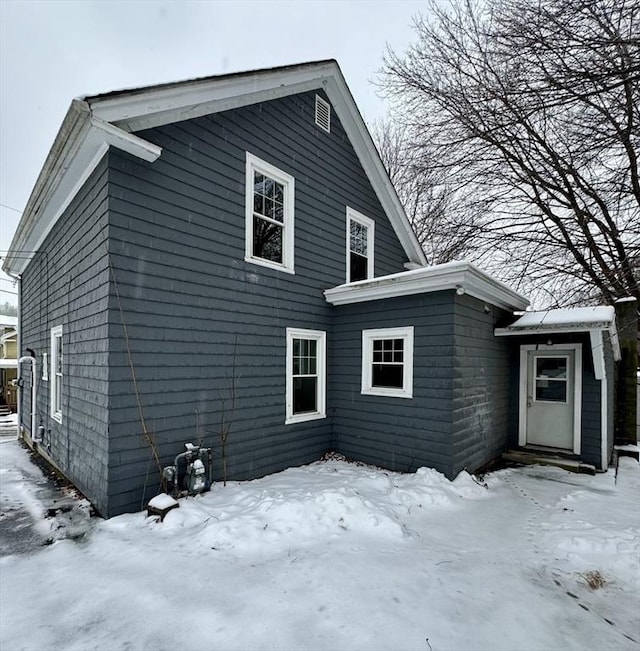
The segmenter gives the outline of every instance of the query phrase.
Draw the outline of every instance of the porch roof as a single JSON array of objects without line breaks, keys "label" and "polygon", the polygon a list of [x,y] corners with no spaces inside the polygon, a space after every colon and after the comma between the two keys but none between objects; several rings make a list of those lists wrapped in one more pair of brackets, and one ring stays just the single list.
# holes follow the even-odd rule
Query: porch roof
[{"label": "porch roof", "polygon": [[604,365],[604,344],[602,334],[604,330],[609,333],[614,359],[620,360],[621,354],[616,324],[615,311],[612,306],[596,306],[592,307],[567,308],[527,312],[519,317],[512,325],[502,328],[496,328],[494,332],[495,336],[521,336],[535,334],[553,334],[585,332],[589,332],[596,378],[601,379],[605,376]]},{"label": "porch roof", "polygon": [[333,305],[341,305],[446,290],[455,290],[460,296],[465,293],[504,309],[511,310],[520,310],[526,308],[529,302],[526,298],[472,264],[465,261],[456,261],[442,264],[414,269],[389,275],[341,285],[324,291],[325,299]]}]

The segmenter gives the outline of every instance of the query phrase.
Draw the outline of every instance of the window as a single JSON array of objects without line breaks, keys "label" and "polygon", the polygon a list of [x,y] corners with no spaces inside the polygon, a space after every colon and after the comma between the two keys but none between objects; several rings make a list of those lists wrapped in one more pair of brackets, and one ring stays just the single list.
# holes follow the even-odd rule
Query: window
[{"label": "window", "polygon": [[247,152],[246,157],[246,236],[245,259],[250,262],[292,273],[294,272],[294,178]]},{"label": "window", "polygon": [[374,221],[350,208],[347,208],[347,282],[353,282],[374,277]]},{"label": "window", "polygon": [[330,119],[331,111],[330,104],[320,97],[321,96],[316,95],[315,100],[315,123],[325,131],[330,133]]},{"label": "window", "polygon": [[535,398],[536,402],[556,402],[567,403],[567,388],[568,376],[567,372],[569,357],[561,356],[563,357],[536,357],[535,362]]},{"label": "window", "polygon": [[322,331],[307,330],[287,328],[287,341],[286,362],[287,366],[286,387],[286,424],[307,421],[326,417],[325,399],[326,393],[326,333]]},{"label": "window", "polygon": [[62,390],[63,368],[63,352],[62,325],[51,328],[51,337],[50,356],[51,360],[50,387],[50,409],[51,417],[58,422],[62,422]]},{"label": "window", "polygon": [[366,394],[395,397],[412,398],[413,386],[413,347],[414,329],[412,325],[408,327],[367,330],[363,330],[362,345],[362,393]]}]

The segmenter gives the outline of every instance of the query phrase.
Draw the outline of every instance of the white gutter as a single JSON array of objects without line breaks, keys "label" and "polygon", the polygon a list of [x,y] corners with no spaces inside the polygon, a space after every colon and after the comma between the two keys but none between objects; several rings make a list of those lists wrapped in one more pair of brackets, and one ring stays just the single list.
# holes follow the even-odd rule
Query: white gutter
[{"label": "white gutter", "polygon": [[[37,437],[36,430],[36,418],[37,374],[37,361],[35,357],[27,355],[19,358],[18,363],[20,365],[26,362],[31,362],[32,366],[31,370],[32,372],[32,386],[31,409],[31,440],[35,443],[40,443],[41,439]],[[19,416],[18,419],[20,424],[20,411],[18,411]]]},{"label": "white gutter", "polygon": [[507,286],[479,269],[470,263],[462,261],[426,267],[353,283],[344,284],[324,291],[326,301],[334,305],[341,305],[446,290],[456,290],[458,295],[468,294],[498,307],[509,310],[523,310],[530,304],[525,297],[512,290]]}]

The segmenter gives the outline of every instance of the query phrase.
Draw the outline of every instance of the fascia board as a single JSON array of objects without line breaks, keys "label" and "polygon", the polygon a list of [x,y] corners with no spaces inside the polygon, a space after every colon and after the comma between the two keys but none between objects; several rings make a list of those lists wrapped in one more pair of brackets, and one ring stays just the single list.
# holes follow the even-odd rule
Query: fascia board
[{"label": "fascia board", "polygon": [[550,335],[555,334],[568,334],[580,332],[588,332],[593,343],[594,332],[609,331],[614,360],[618,362],[621,358],[621,351],[615,321],[604,321],[602,322],[564,324],[554,327],[549,326],[545,327],[527,326],[519,328],[506,327],[502,328],[497,328],[493,331],[495,336],[520,336],[542,334]]},{"label": "fascia board", "polygon": [[312,64],[299,69],[261,72],[222,79],[200,80],[104,98],[87,99],[95,116],[128,131],[138,131],[275,99],[320,88],[324,89],[353,146],[357,156],[410,262],[422,266],[427,264],[423,251],[410,225],[396,192],[380,159],[378,152],[337,63],[329,62],[324,64]]},{"label": "fascia board", "polygon": [[10,250],[2,268],[13,274],[21,274],[55,224],[112,145],[148,161],[156,160],[161,152],[161,148],[113,126],[92,118],[82,102],[75,99],[67,115],[75,115],[72,128],[61,128],[51,151],[57,153],[57,158],[49,156],[32,192],[22,220],[10,246]]},{"label": "fascia board", "polygon": [[21,273],[34,250],[32,235],[38,228],[48,204],[61,178],[69,168],[73,159],[78,151],[89,128],[88,121],[88,108],[84,102],[74,100],[68,110],[34,186],[4,261],[3,268],[7,273]]},{"label": "fascia board", "polygon": [[425,267],[418,270],[404,272],[366,281],[343,285],[324,291],[325,299],[333,305],[339,305],[363,302],[431,292],[459,289],[465,293],[504,309],[524,309],[528,304],[527,299],[510,289],[505,285],[466,262],[455,262],[431,267]]},{"label": "fascia board", "polygon": [[610,322],[603,322],[599,323],[579,324],[564,324],[556,326],[537,327],[535,326],[525,326],[518,328],[505,327],[503,328],[496,328],[494,334],[497,336],[510,336],[544,334],[560,334],[580,332],[588,332],[592,330],[610,330],[611,326]]},{"label": "fascia board", "polygon": [[326,80],[335,73],[336,63],[275,71],[262,71],[251,74],[184,82],[166,87],[141,89],[110,97],[87,98],[93,114],[101,119],[132,131],[159,126],[277,98],[322,87]]},{"label": "fascia board", "polygon": [[390,219],[393,228],[410,262],[422,266],[427,265],[427,260],[411,226],[393,185],[385,169],[375,145],[339,68],[336,65],[336,73],[328,82],[325,89],[344,128],[349,136],[355,151],[383,208]]}]

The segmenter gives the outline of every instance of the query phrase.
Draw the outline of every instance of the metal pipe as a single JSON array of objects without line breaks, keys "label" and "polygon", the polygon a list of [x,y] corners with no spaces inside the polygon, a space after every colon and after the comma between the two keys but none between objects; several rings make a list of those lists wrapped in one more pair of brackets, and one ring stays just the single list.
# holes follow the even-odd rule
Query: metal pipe
[{"label": "metal pipe", "polygon": [[[39,443],[43,440],[37,435],[36,424],[36,414],[37,368],[37,361],[35,357],[28,355],[19,358],[18,363],[18,367],[25,362],[31,362],[32,366],[31,370],[32,372],[32,385],[31,408],[31,438],[33,443]],[[21,416],[20,411],[18,419],[20,422]]]}]

